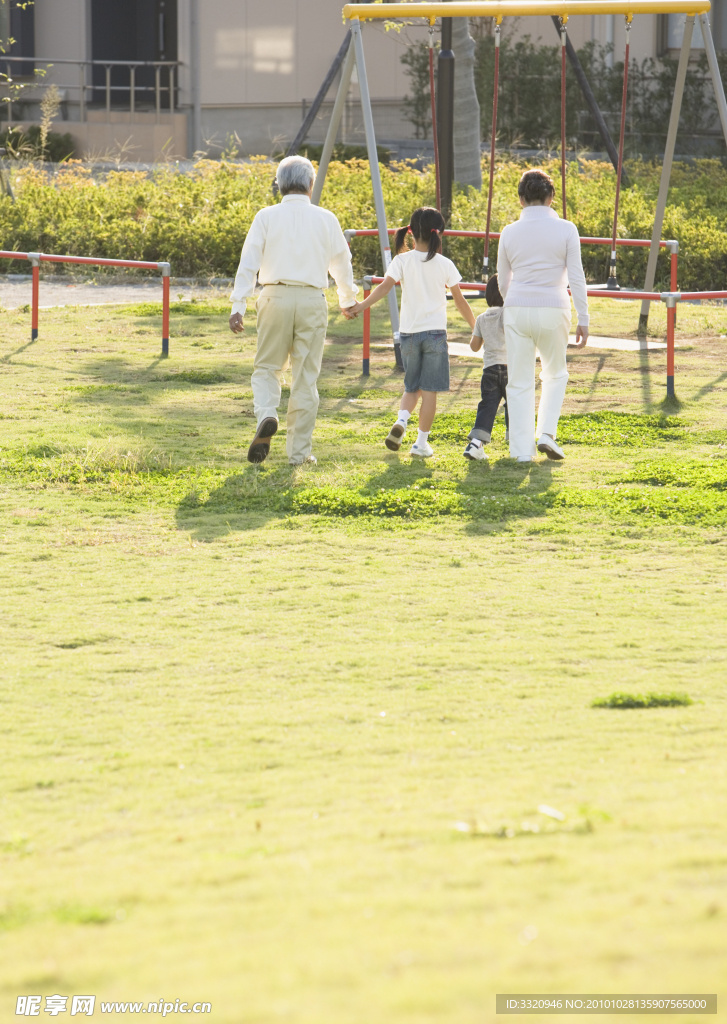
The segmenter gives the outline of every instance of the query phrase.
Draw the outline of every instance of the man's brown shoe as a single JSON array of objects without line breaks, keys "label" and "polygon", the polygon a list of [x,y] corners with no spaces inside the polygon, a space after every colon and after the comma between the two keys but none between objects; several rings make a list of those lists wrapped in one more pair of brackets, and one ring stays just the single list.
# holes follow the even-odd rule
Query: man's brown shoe
[{"label": "man's brown shoe", "polygon": [[247,457],[248,461],[255,464],[261,463],[268,457],[270,446],[270,440],[276,433],[278,429],[278,420],[274,417],[267,417],[262,420],[257,429],[256,434],[248,450]]}]

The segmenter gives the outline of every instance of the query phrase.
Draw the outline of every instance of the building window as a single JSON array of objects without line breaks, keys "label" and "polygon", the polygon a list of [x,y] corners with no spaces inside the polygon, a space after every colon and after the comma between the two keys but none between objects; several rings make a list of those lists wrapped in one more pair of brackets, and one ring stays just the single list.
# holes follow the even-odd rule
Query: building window
[{"label": "building window", "polygon": [[[657,18],[657,55],[661,57],[669,55],[676,56],[682,45],[686,16],[685,14],[659,14]],[[704,49],[704,42],[700,22],[696,17],[692,36],[691,51],[699,51]]]}]

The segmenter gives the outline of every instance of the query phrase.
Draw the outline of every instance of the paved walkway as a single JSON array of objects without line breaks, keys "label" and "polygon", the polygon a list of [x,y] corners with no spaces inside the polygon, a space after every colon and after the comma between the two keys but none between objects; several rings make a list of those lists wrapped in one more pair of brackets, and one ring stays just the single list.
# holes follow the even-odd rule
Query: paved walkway
[{"label": "paved walkway", "polygon": [[[636,339],[625,339],[594,335],[589,335],[586,347],[592,349],[599,349],[629,351],[638,351],[657,350],[666,348],[666,343],[651,340],[643,341]],[[480,353],[473,353],[467,343],[448,342],[448,346],[450,355],[462,357],[481,358]],[[570,335],[569,340],[569,345],[575,345],[575,335]]]},{"label": "paved walkway", "polygon": [[[161,280],[128,284],[117,284],[89,281],[79,282],[40,280],[40,309],[72,305],[132,304],[161,301]],[[231,285],[215,285],[179,284],[171,283],[171,301],[187,301],[194,298],[228,301]],[[9,280],[0,275],[0,306],[7,309],[22,307],[31,302],[31,282],[29,277],[25,280]],[[664,342],[614,338],[604,336],[590,335],[587,344],[587,348],[628,351],[658,350],[667,347]],[[449,351],[452,356],[478,358],[465,343],[449,342]],[[575,337],[570,336],[569,343],[574,345]]]},{"label": "paved walkway", "polygon": [[[40,280],[40,308],[47,308],[72,305],[134,304],[146,302],[160,302],[162,295],[161,277],[155,281],[121,284],[86,281],[79,282]],[[24,280],[8,280],[0,275],[0,306],[10,310],[31,303],[31,279]],[[227,302],[231,290],[231,286],[209,286],[171,283],[171,301],[187,300],[193,298],[217,299]]]}]

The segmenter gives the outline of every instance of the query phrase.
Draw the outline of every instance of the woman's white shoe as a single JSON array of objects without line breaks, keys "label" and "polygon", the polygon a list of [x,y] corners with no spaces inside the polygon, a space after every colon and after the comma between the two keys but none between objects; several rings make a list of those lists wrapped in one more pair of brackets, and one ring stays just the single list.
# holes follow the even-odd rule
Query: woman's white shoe
[{"label": "woman's white shoe", "polygon": [[537,447],[539,452],[546,454],[549,459],[554,460],[564,460],[565,454],[561,447],[549,435],[543,434],[538,441]]}]

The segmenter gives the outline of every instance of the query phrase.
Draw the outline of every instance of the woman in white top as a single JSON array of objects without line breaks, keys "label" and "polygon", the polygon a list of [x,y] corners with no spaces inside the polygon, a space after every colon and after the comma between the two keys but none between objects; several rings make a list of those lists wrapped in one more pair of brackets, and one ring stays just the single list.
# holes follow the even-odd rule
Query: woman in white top
[{"label": "woman in white top", "polygon": [[519,221],[504,228],[499,242],[497,266],[500,291],[504,298],[504,320],[508,369],[507,402],[510,421],[509,433],[510,455],[521,462],[531,462],[535,454],[533,430],[535,415],[535,370],[536,350],[540,354],[542,391],[537,420],[537,450],[558,461],[566,456],[555,439],[568,378],[566,355],[571,315],[568,291],[569,285],[577,313],[576,347],[581,348],[587,343],[589,319],[585,277],[582,266],[578,231],[574,223],[561,219],[550,207],[555,194],[552,179],[542,170],[529,170],[522,175],[517,189],[522,210]]},{"label": "woman in white top", "polygon": [[[448,391],[450,386],[447,335],[446,288],[451,291],[455,306],[473,329],[476,319],[460,288],[461,276],[453,262],[441,255],[441,238],[446,224],[440,212],[432,207],[422,207],[413,212],[410,223],[397,231],[395,243],[396,255],[386,272],[384,280],[366,299],[346,312],[356,314],[384,298],[399,281],[402,288],[400,331],[401,351],[405,369],[404,390],[397,419],[385,440],[386,447],[393,451],[399,451],[405,434],[410,416],[421,398],[417,439],[409,454],[426,458],[434,454],[428,439],[436,411],[438,393]],[[414,250],[403,251],[409,229],[415,241]]]}]

